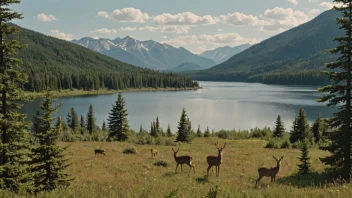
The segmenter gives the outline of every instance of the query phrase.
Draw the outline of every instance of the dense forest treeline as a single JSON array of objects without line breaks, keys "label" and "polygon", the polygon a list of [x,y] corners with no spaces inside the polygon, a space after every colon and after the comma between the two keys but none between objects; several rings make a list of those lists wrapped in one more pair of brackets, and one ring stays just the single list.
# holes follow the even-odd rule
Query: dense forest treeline
[{"label": "dense forest treeline", "polygon": [[197,87],[198,83],[187,77],[171,73],[164,73],[135,66],[115,60],[107,56],[97,53],[78,45],[62,40],[58,39],[16,26],[21,32],[17,35],[11,36],[22,43],[28,46],[24,49],[19,51],[18,57],[23,60],[24,63],[22,67],[28,76],[29,82],[24,85],[25,90],[32,91],[41,91],[49,88],[50,90],[71,89],[93,90],[103,88],[121,90],[131,88],[142,88],[146,87],[161,88],[173,87],[178,88],[193,87]]}]

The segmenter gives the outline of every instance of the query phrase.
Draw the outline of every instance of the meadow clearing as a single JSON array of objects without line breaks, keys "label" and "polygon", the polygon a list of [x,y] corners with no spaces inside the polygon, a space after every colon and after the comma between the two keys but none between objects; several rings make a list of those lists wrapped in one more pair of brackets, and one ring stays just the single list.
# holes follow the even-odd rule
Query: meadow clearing
[{"label": "meadow clearing", "polygon": [[[298,160],[300,149],[269,149],[263,148],[267,142],[263,140],[226,140],[215,138],[195,138],[192,144],[181,143],[176,146],[135,145],[125,142],[91,142],[59,143],[60,146],[69,146],[67,154],[72,164],[67,171],[76,178],[68,189],[59,189],[52,192],[39,194],[38,197],[168,197],[352,197],[351,184],[335,184],[324,182],[328,178],[321,173],[325,167],[318,158],[329,154],[317,149],[310,149],[312,168],[315,172],[303,177],[296,176]],[[268,167],[276,165],[273,155],[277,157],[284,156],[275,184],[270,184],[270,177],[263,178],[258,188],[254,188],[258,174],[257,170],[263,164]],[[210,176],[206,177],[207,162],[205,158],[209,155],[217,155],[217,150],[214,144],[217,140],[220,144],[227,143],[223,151],[223,161],[220,167],[220,178],[215,178],[215,166],[210,172]],[[175,175],[176,162],[173,157],[173,149],[180,148],[178,155],[190,155],[194,158],[192,163],[195,167],[195,175],[187,165],[183,165],[183,172],[180,165]],[[123,150],[133,146],[137,149],[138,154],[124,154]],[[152,165],[161,159],[170,163],[167,167]],[[94,149],[104,148],[107,155],[95,155]],[[151,154],[151,148],[157,149],[159,153],[154,158]]]}]

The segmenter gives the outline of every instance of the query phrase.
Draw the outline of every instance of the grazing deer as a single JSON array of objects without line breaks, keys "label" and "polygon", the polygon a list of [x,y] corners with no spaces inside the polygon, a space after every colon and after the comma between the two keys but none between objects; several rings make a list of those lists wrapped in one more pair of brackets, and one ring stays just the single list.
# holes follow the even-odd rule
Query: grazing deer
[{"label": "grazing deer", "polygon": [[152,156],[156,156],[158,153],[158,151],[157,150],[152,148],[151,150],[151,154]]},{"label": "grazing deer", "polygon": [[177,156],[177,154],[179,150],[179,148],[176,152],[172,147],[172,151],[174,152],[174,158],[177,164],[175,171],[176,174],[177,170],[178,167],[180,163],[181,165],[181,172],[182,170],[182,166],[183,164],[187,164],[190,168],[190,169],[189,173],[193,167],[194,172],[195,174],[195,169],[193,165],[191,164],[192,162],[192,157],[188,155],[182,156]]},{"label": "grazing deer", "polygon": [[97,154],[101,154],[105,156],[105,150],[101,149],[95,149],[94,151],[95,153],[95,157]]},{"label": "grazing deer", "polygon": [[208,164],[207,173],[207,177],[209,174],[209,170],[210,170],[212,166],[216,166],[216,175],[218,178],[219,174],[220,166],[222,162],[222,150],[225,148],[226,144],[225,142],[224,145],[220,147],[219,148],[218,143],[219,142],[215,143],[215,145],[218,150],[218,156],[208,156],[206,159]]},{"label": "grazing deer", "polygon": [[274,156],[273,157],[277,163],[276,167],[266,168],[267,167],[262,167],[258,169],[259,176],[257,180],[256,181],[256,187],[258,183],[263,177],[271,177],[271,183],[276,181],[276,175],[279,173],[281,161],[284,157],[283,155],[279,160]]}]

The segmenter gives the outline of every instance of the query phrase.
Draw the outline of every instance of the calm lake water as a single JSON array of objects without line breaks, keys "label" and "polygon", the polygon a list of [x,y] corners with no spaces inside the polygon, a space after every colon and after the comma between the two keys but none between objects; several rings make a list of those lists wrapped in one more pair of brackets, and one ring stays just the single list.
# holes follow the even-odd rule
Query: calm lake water
[{"label": "calm lake water", "polygon": [[[304,107],[309,121],[312,122],[320,112],[324,117],[330,117],[336,109],[314,101],[321,95],[316,91],[318,87],[286,86],[265,85],[256,83],[214,82],[199,82],[203,89],[188,91],[146,92],[131,92],[123,94],[127,106],[129,122],[133,130],[139,130],[140,124],[149,131],[151,122],[158,116],[162,126],[165,130],[170,123],[172,130],[176,130],[179,118],[183,107],[185,108],[195,130],[199,124],[203,130],[208,126],[210,130],[229,129],[248,129],[256,127],[262,128],[266,126],[273,127],[278,114],[280,114],[287,129],[290,129],[295,116],[298,114],[299,108]],[[102,122],[108,118],[108,113],[111,109],[112,105],[117,98],[117,94],[112,94],[108,95],[93,95],[61,98],[57,99],[56,103],[63,103],[57,113],[65,119],[70,108],[74,107],[78,114],[86,116],[90,104],[94,105],[93,106],[97,122],[101,126]],[[40,99],[24,104],[23,111],[28,114],[28,119],[31,119],[36,110],[39,107]]]}]

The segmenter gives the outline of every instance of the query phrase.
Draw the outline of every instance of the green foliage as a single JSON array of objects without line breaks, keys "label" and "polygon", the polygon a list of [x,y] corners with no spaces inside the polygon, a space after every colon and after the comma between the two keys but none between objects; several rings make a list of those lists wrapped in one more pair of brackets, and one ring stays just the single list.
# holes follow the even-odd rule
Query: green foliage
[{"label": "green foliage", "polygon": [[352,0],[335,0],[334,2],[342,4],[342,6],[337,6],[335,9],[341,12],[342,17],[336,18],[337,23],[344,32],[344,36],[335,35],[334,41],[338,41],[339,45],[329,51],[332,55],[337,53],[338,57],[335,62],[331,62],[325,65],[329,71],[325,72],[334,83],[318,90],[321,92],[326,92],[318,102],[327,102],[328,106],[338,106],[339,111],[335,113],[328,123],[333,130],[327,137],[332,143],[328,146],[322,147],[322,149],[329,151],[331,155],[320,159],[324,164],[329,165],[340,175],[349,182],[351,178],[352,162],[351,157],[352,151],[351,153],[352,144],[351,146],[352,116],[351,92],[352,76],[352,42],[351,44],[352,36],[351,32],[352,30],[351,21]]},{"label": "green foliage", "polygon": [[71,180],[70,175],[66,173],[66,170],[69,165],[67,163],[68,159],[65,158],[64,152],[66,148],[61,148],[56,145],[56,143],[60,136],[62,129],[61,118],[58,119],[55,128],[51,127],[54,120],[53,116],[59,107],[59,105],[52,107],[53,101],[51,93],[47,92],[41,104],[40,109],[40,114],[35,116],[39,126],[37,131],[33,131],[33,134],[38,141],[38,145],[37,143],[32,150],[32,172],[34,176],[35,192],[46,191],[50,191],[58,188],[64,186],[68,186]]},{"label": "green foliage", "polygon": [[90,103],[89,109],[87,115],[87,129],[90,134],[92,134],[92,133],[96,128],[96,122],[93,109],[93,107]]},{"label": "green foliage", "polygon": [[187,116],[185,108],[183,108],[182,113],[180,119],[178,128],[176,141],[181,142],[186,142],[190,143],[192,140],[192,131],[190,129],[190,122],[188,116]]},{"label": "green foliage", "polygon": [[83,115],[81,115],[80,124],[81,129],[82,128],[86,128],[86,123],[84,119]]},{"label": "green foliage", "polygon": [[327,129],[326,124],[324,120],[321,116],[321,114],[318,114],[318,116],[316,120],[314,122],[312,126],[312,133],[315,143],[316,143],[320,142],[323,138],[323,133],[325,133]]},{"label": "green foliage", "polygon": [[171,129],[169,124],[168,123],[167,134],[166,133],[167,137],[171,137],[172,135]]},{"label": "green foliage", "polygon": [[275,130],[274,128],[273,136],[276,137],[282,138],[284,133],[285,133],[285,128],[281,119],[281,117],[282,116],[278,115],[275,125]]},{"label": "green foliage", "polygon": [[210,137],[210,131],[208,127],[208,125],[206,131],[205,129],[204,137]]},{"label": "green foliage", "polygon": [[284,143],[283,141],[280,148],[287,149],[291,148],[292,146],[292,145],[288,139],[286,139],[285,141],[284,139]]},{"label": "green foliage", "polygon": [[290,139],[291,143],[294,143],[298,141],[304,141],[306,138],[310,140],[311,138],[310,130],[306,115],[303,108],[301,108],[299,112],[299,114],[295,119],[293,123],[292,130],[291,129]]},{"label": "green foliage", "polygon": [[200,129],[200,124],[198,127],[197,134],[196,132],[197,137],[203,137],[203,134],[201,130]]},{"label": "green foliage", "polygon": [[137,154],[138,153],[136,148],[133,146],[128,148],[127,148],[123,150],[123,153],[126,154]]},{"label": "green foliage", "polygon": [[126,109],[125,108],[125,101],[123,97],[121,92],[119,92],[117,100],[113,106],[113,107],[109,115],[108,121],[109,131],[110,132],[109,137],[115,140],[119,141],[123,141],[127,140],[128,136],[127,134],[129,130],[129,126],[127,118],[128,114]]},{"label": "green foliage", "polygon": [[102,130],[104,131],[108,131],[105,120],[104,119],[102,126]]},{"label": "green foliage", "polygon": [[15,57],[18,51],[23,48],[18,40],[9,37],[18,34],[19,30],[9,25],[12,20],[22,18],[21,14],[18,13],[11,10],[14,4],[20,3],[20,0],[2,0],[0,4],[0,13],[1,17],[0,24],[0,99],[0,154],[0,189],[8,189],[13,191],[16,193],[23,191],[32,191],[32,175],[30,172],[28,164],[29,163],[30,145],[30,137],[28,131],[30,124],[24,121],[26,115],[21,113],[21,102],[26,99],[22,89],[22,85],[27,83],[28,79],[27,75],[20,69],[21,61]]},{"label": "green foliage", "polygon": [[309,152],[309,147],[308,149],[309,142],[306,140],[304,140],[300,150],[301,150],[301,158],[300,156],[299,161],[302,163],[298,165],[300,175],[301,174],[306,174],[310,172],[311,165],[310,161]]},{"label": "green foliage", "polygon": [[278,149],[281,148],[280,141],[280,139],[276,138],[272,138],[272,140],[271,138],[265,147],[266,148]]},{"label": "green foliage", "polygon": [[150,135],[154,137],[158,137],[159,135],[159,128],[156,126],[160,124],[156,124],[155,120],[153,120],[153,122],[151,124]]},{"label": "green foliage", "polygon": [[206,196],[204,197],[207,198],[217,198],[222,197],[221,194],[220,190],[221,192],[221,190],[219,186],[217,185],[214,187],[216,188],[212,188],[208,191]]},{"label": "green foliage", "polygon": [[66,117],[67,123],[68,126],[74,131],[78,129],[80,125],[78,116],[73,106],[68,113]]},{"label": "green foliage", "polygon": [[170,165],[171,164],[167,161],[163,160],[159,160],[153,163],[154,166],[161,166],[166,167]]},{"label": "green foliage", "polygon": [[234,130],[223,130],[223,129],[217,132],[214,132],[215,135],[220,138],[225,139],[230,139],[234,140],[239,139],[248,139],[255,138],[269,140],[272,136],[273,132],[269,129],[271,128],[266,127],[262,129],[261,129],[257,127],[256,128],[249,130],[238,130],[232,129]]}]

